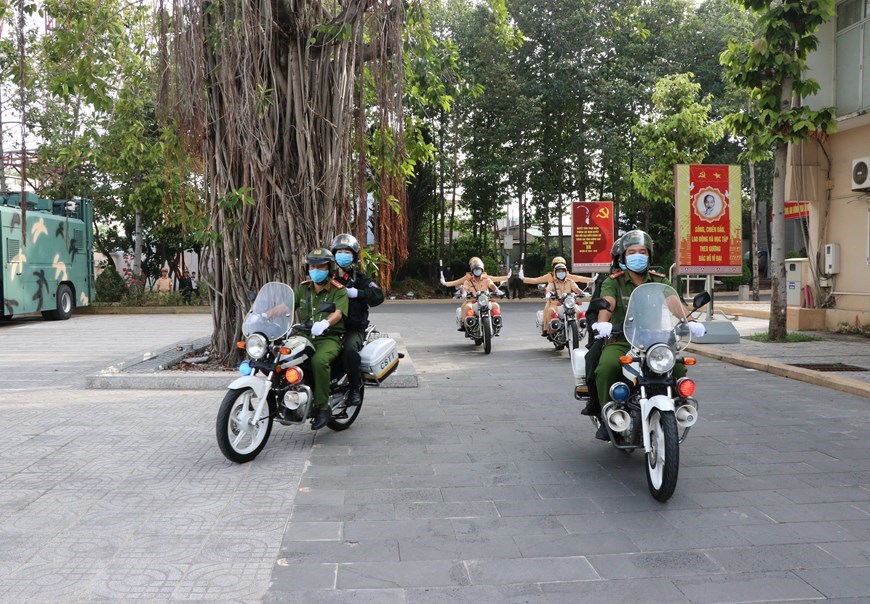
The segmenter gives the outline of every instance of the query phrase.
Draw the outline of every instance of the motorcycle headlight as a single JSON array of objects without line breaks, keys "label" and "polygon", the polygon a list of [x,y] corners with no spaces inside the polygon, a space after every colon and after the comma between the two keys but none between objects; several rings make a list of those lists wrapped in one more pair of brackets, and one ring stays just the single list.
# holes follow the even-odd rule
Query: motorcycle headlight
[{"label": "motorcycle headlight", "polygon": [[246,352],[252,359],[260,359],[266,354],[268,343],[265,337],[258,333],[247,336],[245,344]]},{"label": "motorcycle headlight", "polygon": [[488,296],[485,294],[483,294],[479,296],[478,301],[479,305],[484,308],[488,306],[489,300]]},{"label": "motorcycle headlight", "polygon": [[675,361],[675,356],[670,347],[664,344],[656,344],[650,348],[647,354],[646,359],[647,364],[651,370],[657,373],[662,374],[666,373],[674,367]]},{"label": "motorcycle headlight", "polygon": [[573,296],[569,296],[565,298],[564,302],[564,306],[566,310],[574,310],[576,306],[576,304],[575,300]]}]

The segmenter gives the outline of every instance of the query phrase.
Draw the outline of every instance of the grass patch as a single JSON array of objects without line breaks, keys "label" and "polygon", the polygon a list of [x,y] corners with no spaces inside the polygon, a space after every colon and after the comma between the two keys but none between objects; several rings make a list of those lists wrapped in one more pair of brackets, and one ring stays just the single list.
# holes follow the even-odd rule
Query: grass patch
[{"label": "grass patch", "polygon": [[771,340],[766,332],[756,334],[745,337],[748,339],[759,342],[774,343],[794,343],[818,341],[824,340],[824,338],[817,336],[795,332],[787,333],[785,340]]}]

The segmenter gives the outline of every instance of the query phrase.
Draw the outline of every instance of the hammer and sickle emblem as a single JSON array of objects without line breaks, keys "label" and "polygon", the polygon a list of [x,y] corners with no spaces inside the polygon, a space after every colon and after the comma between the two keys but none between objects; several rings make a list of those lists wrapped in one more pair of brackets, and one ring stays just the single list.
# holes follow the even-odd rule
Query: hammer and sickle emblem
[{"label": "hammer and sickle emblem", "polygon": [[600,208],[599,209],[596,213],[596,218],[605,218],[603,219],[609,218],[610,214],[609,213],[609,208],[605,206]]}]

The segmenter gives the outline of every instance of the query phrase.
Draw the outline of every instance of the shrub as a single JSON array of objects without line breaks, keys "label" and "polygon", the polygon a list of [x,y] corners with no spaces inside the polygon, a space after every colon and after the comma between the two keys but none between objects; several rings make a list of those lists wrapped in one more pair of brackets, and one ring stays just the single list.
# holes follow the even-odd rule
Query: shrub
[{"label": "shrub", "polygon": [[107,266],[96,279],[95,283],[96,291],[96,300],[100,302],[120,302],[126,293],[126,286],[122,276],[111,266]]}]

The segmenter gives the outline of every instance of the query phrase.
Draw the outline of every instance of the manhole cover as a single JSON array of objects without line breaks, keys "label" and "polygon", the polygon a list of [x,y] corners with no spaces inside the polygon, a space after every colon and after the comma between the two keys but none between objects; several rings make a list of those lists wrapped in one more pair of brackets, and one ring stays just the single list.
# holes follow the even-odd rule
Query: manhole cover
[{"label": "manhole cover", "polygon": [[865,368],[839,363],[807,363],[803,364],[793,363],[790,365],[797,367],[818,371],[825,372],[856,371],[858,372],[869,371]]}]

